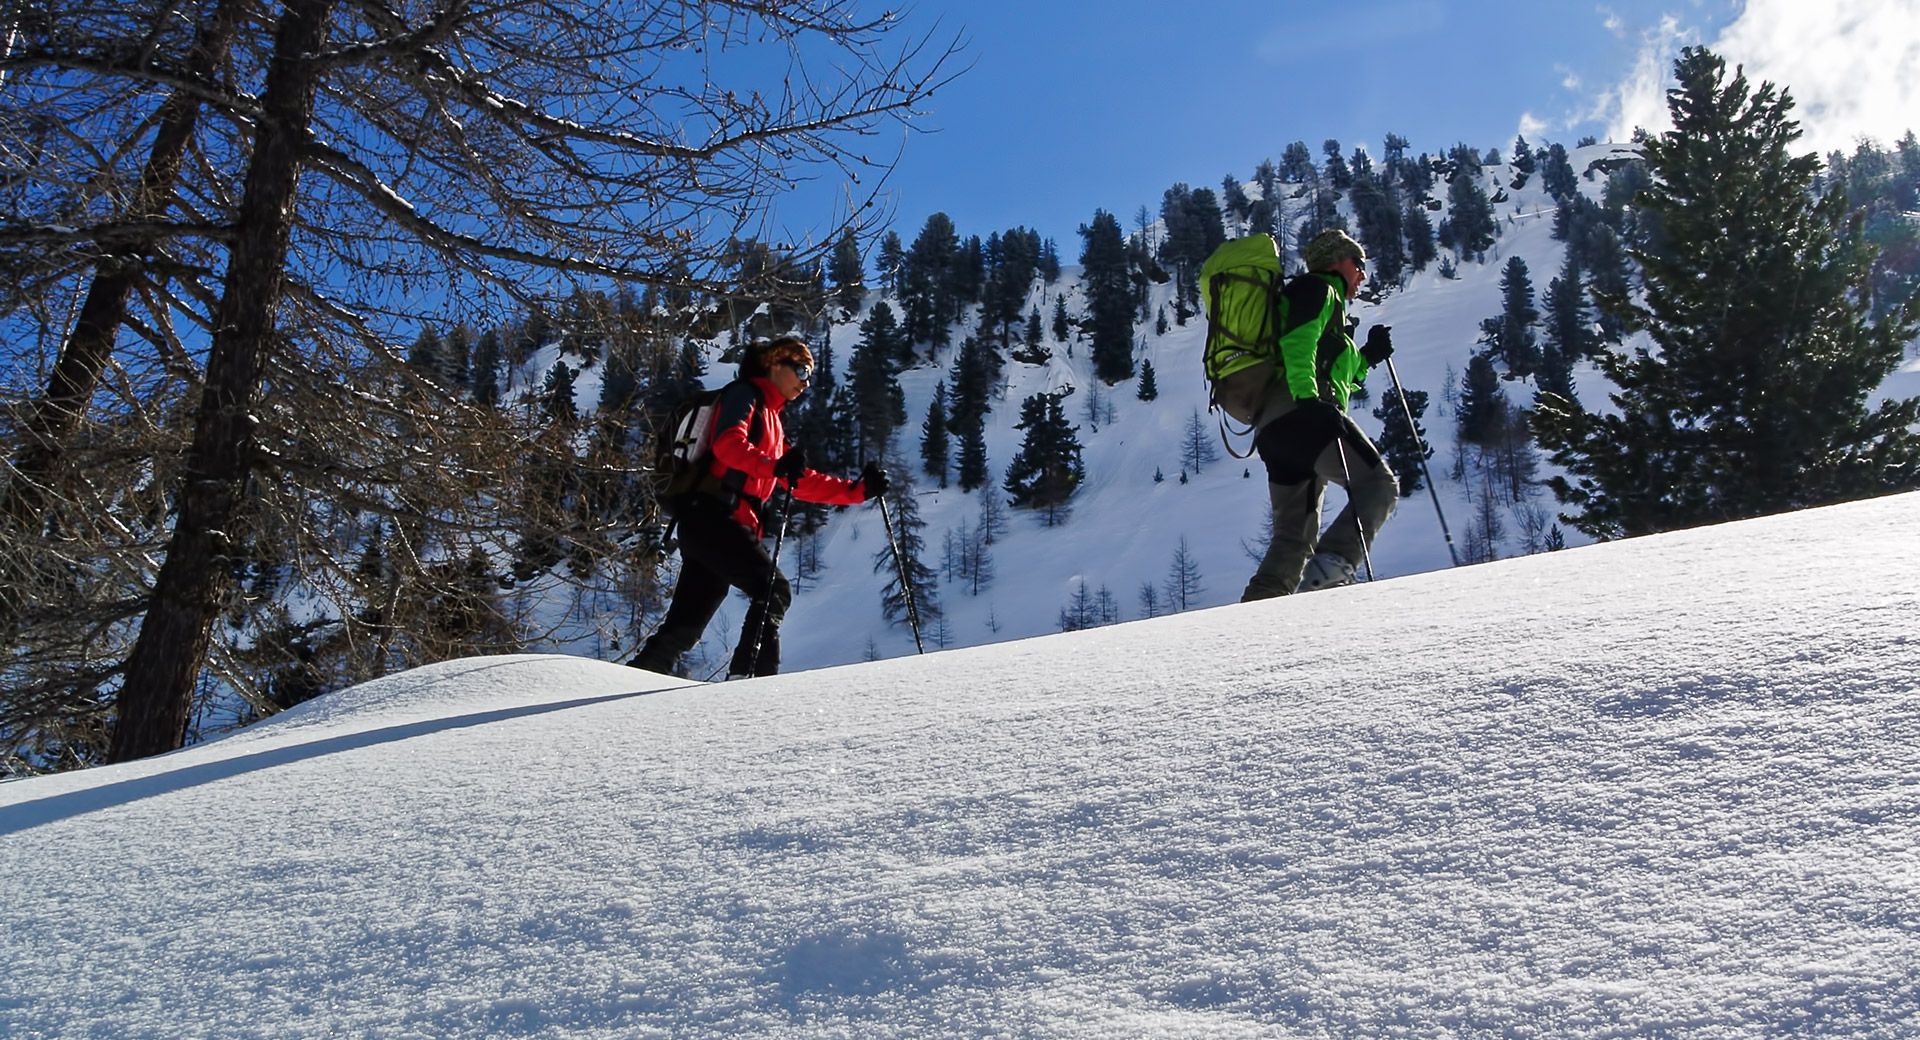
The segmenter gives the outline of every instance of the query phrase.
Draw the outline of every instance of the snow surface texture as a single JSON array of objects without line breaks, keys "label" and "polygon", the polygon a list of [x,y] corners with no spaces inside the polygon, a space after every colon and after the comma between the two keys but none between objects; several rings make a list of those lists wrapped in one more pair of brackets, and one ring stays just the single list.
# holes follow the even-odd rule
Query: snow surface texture
[{"label": "snow surface texture", "polygon": [[814,1036],[1915,1036],[1920,1021],[1920,494],[994,646],[706,687],[577,658],[530,656],[453,661],[331,695],[229,738],[139,763],[0,785],[0,1034],[11,1037]]}]

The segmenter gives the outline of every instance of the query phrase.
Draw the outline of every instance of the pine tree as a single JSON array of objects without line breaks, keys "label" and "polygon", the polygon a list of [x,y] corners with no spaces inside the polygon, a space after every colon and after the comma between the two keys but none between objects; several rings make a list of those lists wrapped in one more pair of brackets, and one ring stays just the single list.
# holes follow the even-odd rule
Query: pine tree
[{"label": "pine tree", "polygon": [[945,382],[937,383],[922,428],[921,454],[924,472],[937,479],[941,488],[948,487],[950,444],[946,407],[946,395]]},{"label": "pine tree", "polygon": [[1573,198],[1578,192],[1577,176],[1570,163],[1565,148],[1556,142],[1547,149],[1547,157],[1542,173],[1542,185],[1553,198],[1562,201]]},{"label": "pine tree", "polygon": [[1167,577],[1164,583],[1165,601],[1169,612],[1180,612],[1195,606],[1198,596],[1204,593],[1205,589],[1198,563],[1184,534],[1180,540],[1170,563]]},{"label": "pine tree", "polygon": [[968,337],[957,352],[949,376],[948,421],[951,432],[961,436],[984,427],[985,419],[991,408],[992,373],[986,350],[975,337]]},{"label": "pine tree", "polygon": [[1082,226],[1081,231],[1085,244],[1081,258],[1085,288],[1088,298],[1088,321],[1095,373],[1098,378],[1110,385],[1133,375],[1132,338],[1134,307],[1133,291],[1127,267],[1126,248],[1118,221],[1104,210],[1097,210],[1091,224]]},{"label": "pine tree", "polygon": [[1890,401],[1869,412],[1866,401],[1901,361],[1905,345],[1920,331],[1920,308],[1909,302],[1873,321],[1869,280],[1873,255],[1839,191],[1812,194],[1819,158],[1789,152],[1800,135],[1790,96],[1767,83],[1754,90],[1740,70],[1729,81],[1723,60],[1705,49],[1689,47],[1675,64],[1677,88],[1668,94],[1674,129],[1642,146],[1651,181],[1639,204],[1658,221],[1666,247],[1659,255],[1635,246],[1646,288],[1644,303],[1613,294],[1600,302],[1647,331],[1659,349],[1602,355],[1598,363],[1614,386],[1612,414],[1587,413],[1567,401],[1542,400],[1535,419],[1541,442],[1567,474],[1550,482],[1561,501],[1579,510],[1567,519],[1597,537],[1629,536],[1764,514],[1920,485],[1920,400]]},{"label": "pine tree", "polygon": [[501,340],[498,332],[490,329],[479,337],[469,372],[472,398],[479,405],[490,408],[498,405],[500,397],[499,377],[501,362]]},{"label": "pine tree", "polygon": [[1085,578],[1081,577],[1077,582],[1076,590],[1073,597],[1066,606],[1061,609],[1058,623],[1060,632],[1078,631],[1094,627],[1096,614],[1093,595],[1088,588]]},{"label": "pine tree", "polygon": [[887,457],[893,434],[907,419],[904,396],[898,381],[897,359],[900,353],[901,332],[895,324],[892,309],[882,300],[876,304],[860,327],[861,340],[854,350],[848,375],[848,386],[852,396],[857,437],[856,453],[861,462]]},{"label": "pine tree", "polygon": [[926,544],[922,533],[927,523],[920,515],[918,501],[906,471],[889,465],[892,483],[886,497],[891,512],[894,540],[892,544],[883,544],[872,556],[872,571],[884,576],[881,595],[883,616],[892,624],[909,621],[907,594],[901,583],[900,573],[904,569],[911,585],[913,613],[924,627],[943,616],[938,597],[938,575],[922,561]]},{"label": "pine tree", "polygon": [[989,484],[991,480],[983,424],[973,424],[959,433],[960,445],[956,476],[959,487],[964,491],[972,491]]},{"label": "pine tree", "polygon": [[1449,184],[1449,217],[1443,222],[1440,236],[1442,244],[1451,247],[1461,259],[1481,258],[1492,245],[1496,234],[1496,226],[1491,204],[1476,178],[1463,170]]},{"label": "pine tree", "polygon": [[960,266],[960,244],[950,217],[943,213],[933,213],[902,260],[897,293],[903,309],[902,321],[910,344],[929,344],[936,352],[950,341],[952,323],[959,315],[960,306],[955,294],[955,269]]},{"label": "pine tree", "polygon": [[1528,267],[1520,256],[1510,258],[1503,272],[1501,286],[1504,304],[1502,314],[1482,326],[1489,334],[1484,340],[1490,348],[1490,352],[1504,362],[1510,374],[1519,377],[1530,376],[1538,365],[1539,349],[1533,327],[1540,319],[1540,314],[1534,304],[1534,293]]},{"label": "pine tree", "polygon": [[1507,400],[1497,371],[1486,353],[1476,353],[1472,356],[1462,383],[1462,393],[1456,413],[1457,432],[1461,440],[1474,444],[1488,444],[1497,432],[1507,409]]},{"label": "pine tree", "polygon": [[901,240],[897,232],[890,230],[882,237],[878,258],[881,288],[897,297],[901,294],[901,278],[905,263],[905,251]]},{"label": "pine tree", "polygon": [[1042,393],[1029,396],[1023,403],[1021,419],[1016,428],[1026,431],[1022,446],[1009,466],[1004,484],[1016,506],[1042,510],[1046,526],[1056,526],[1066,519],[1066,504],[1085,476],[1082,450],[1073,427],[1068,423],[1062,403],[1066,393]]},{"label": "pine tree", "polygon": [[[1428,404],[1429,396],[1425,391],[1413,390],[1406,393],[1406,408],[1402,406],[1398,389],[1389,387],[1382,396],[1381,402],[1372,411],[1374,416],[1382,422],[1382,430],[1377,446],[1398,478],[1402,497],[1410,496],[1423,487],[1424,460],[1432,457],[1433,449],[1425,444],[1425,429],[1420,423]],[[1413,413],[1414,425],[1409,429],[1407,418],[1408,409]]]},{"label": "pine tree", "polygon": [[572,423],[578,415],[575,399],[576,376],[572,368],[563,360],[555,363],[548,373],[541,389],[540,398],[544,416],[557,423]]},{"label": "pine tree", "polygon": [[1197,476],[1206,465],[1218,461],[1219,455],[1213,443],[1213,432],[1203,420],[1199,408],[1194,408],[1185,427],[1181,445],[1181,458],[1184,471],[1190,471]]},{"label": "pine tree", "polygon": [[1143,360],[1137,394],[1138,399],[1144,401],[1151,401],[1156,399],[1158,395],[1155,371],[1151,360]]},{"label": "pine tree", "polygon": [[828,274],[834,286],[833,298],[841,309],[843,317],[850,318],[858,312],[865,292],[865,269],[858,242],[853,232],[848,229],[836,243],[829,262]]},{"label": "pine tree", "polygon": [[1421,271],[1438,257],[1433,226],[1426,207],[1416,199],[1409,197],[1404,228],[1408,246],[1408,264],[1416,271]]}]

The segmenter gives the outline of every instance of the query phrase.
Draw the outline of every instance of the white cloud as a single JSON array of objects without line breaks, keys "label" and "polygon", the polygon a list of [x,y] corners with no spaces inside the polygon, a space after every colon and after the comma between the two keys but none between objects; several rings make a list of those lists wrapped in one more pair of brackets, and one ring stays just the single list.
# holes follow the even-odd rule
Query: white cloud
[{"label": "white cloud", "polygon": [[1691,30],[1683,27],[1674,16],[1664,16],[1656,28],[1643,32],[1634,63],[1627,76],[1599,98],[1589,118],[1607,124],[1607,140],[1627,141],[1637,127],[1660,133],[1669,126],[1665,94],[1670,82],[1672,61],[1681,49],[1698,41]]},{"label": "white cloud", "polygon": [[[1795,113],[1805,134],[1798,147],[1806,151],[1850,150],[1862,136],[1889,144],[1910,129],[1920,129],[1920,7],[1911,0],[1832,0],[1818,5],[1800,0],[1747,0],[1741,13],[1706,45],[1733,66],[1742,66],[1750,82],[1770,81],[1785,88],[1796,101]],[[1608,139],[1626,140],[1637,126],[1658,133],[1670,128],[1664,92],[1671,86],[1671,64],[1683,47],[1700,42],[1697,32],[1670,16],[1644,34],[1633,66],[1621,81],[1597,98],[1588,118],[1606,125]]]},{"label": "white cloud", "polygon": [[1801,0],[1748,0],[1742,13],[1710,47],[1732,64],[1743,64],[1750,80],[1769,80],[1785,87],[1796,101],[1796,112],[1805,134],[1800,144],[1809,151],[1850,150],[1860,137],[1870,137],[1888,145],[1911,129],[1920,129],[1920,7],[1911,0],[1832,0],[1814,5]]}]

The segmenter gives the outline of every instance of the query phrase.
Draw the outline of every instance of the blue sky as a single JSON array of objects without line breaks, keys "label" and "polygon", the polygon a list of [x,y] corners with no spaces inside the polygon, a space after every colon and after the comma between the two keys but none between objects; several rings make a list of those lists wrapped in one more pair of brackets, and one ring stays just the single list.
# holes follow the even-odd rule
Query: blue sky
[{"label": "blue sky", "polygon": [[892,179],[896,228],[909,243],[931,211],[945,210],[966,236],[1026,225],[1056,239],[1069,263],[1078,255],[1077,227],[1103,207],[1128,222],[1143,203],[1156,211],[1162,191],[1177,181],[1216,188],[1225,173],[1247,179],[1256,163],[1300,139],[1317,155],[1328,137],[1378,153],[1385,133],[1400,133],[1420,152],[1440,152],[1460,142],[1507,152],[1521,130],[1532,144],[1623,138],[1637,124],[1662,130],[1664,78],[1681,46],[1705,42],[1757,76],[1783,81],[1823,127],[1809,126],[1808,148],[1848,147],[1860,133],[1891,142],[1920,108],[1920,4],[1907,0],[1618,0],[1602,4],[1543,0],[1395,0],[1333,4],[1220,0],[1202,5],[1126,0],[1100,4],[957,0],[919,0],[905,14],[908,29],[964,37],[972,68],[929,103]]}]

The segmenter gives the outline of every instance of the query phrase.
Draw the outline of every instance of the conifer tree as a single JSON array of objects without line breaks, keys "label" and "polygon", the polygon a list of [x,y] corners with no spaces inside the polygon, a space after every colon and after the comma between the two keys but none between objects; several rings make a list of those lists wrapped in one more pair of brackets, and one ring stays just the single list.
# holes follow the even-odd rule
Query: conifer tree
[{"label": "conifer tree", "polygon": [[963,491],[972,491],[988,485],[991,481],[983,424],[975,424],[966,428],[959,434],[960,449],[956,470],[957,482]]},{"label": "conifer tree", "polygon": [[898,297],[902,290],[902,274],[905,264],[905,249],[897,232],[890,230],[882,237],[878,257],[880,284],[885,291]]},{"label": "conifer tree", "polygon": [[1191,413],[1185,428],[1181,444],[1181,458],[1184,471],[1198,475],[1206,465],[1218,461],[1219,456],[1213,442],[1213,432],[1203,420],[1197,406]]},{"label": "conifer tree", "polygon": [[[1406,406],[1403,410],[1398,391],[1390,386],[1382,396],[1380,404],[1373,409],[1373,415],[1382,422],[1382,431],[1377,446],[1398,478],[1402,497],[1410,496],[1424,486],[1424,460],[1432,456],[1434,449],[1426,445],[1425,429],[1420,423],[1428,404],[1429,396],[1425,391],[1414,390],[1406,392]],[[1409,409],[1412,413],[1415,425],[1409,429],[1406,415]]]},{"label": "conifer tree", "polygon": [[1490,201],[1474,176],[1461,172],[1452,179],[1448,187],[1449,215],[1442,223],[1440,238],[1442,244],[1452,248],[1461,259],[1481,258],[1493,243],[1496,227]]},{"label": "conifer tree", "polygon": [[946,385],[942,382],[936,384],[922,428],[921,454],[924,472],[937,479],[941,488],[948,487],[950,444],[946,406]]},{"label": "conifer tree", "polygon": [[1510,374],[1520,378],[1531,375],[1538,363],[1539,349],[1533,327],[1539,320],[1540,314],[1534,303],[1534,293],[1528,267],[1520,256],[1512,256],[1503,270],[1501,285],[1504,304],[1501,315],[1482,324],[1486,335],[1483,339],[1492,353],[1504,362]]},{"label": "conifer tree", "polygon": [[1085,288],[1088,298],[1088,321],[1095,373],[1098,378],[1110,385],[1133,375],[1132,336],[1134,311],[1133,292],[1127,267],[1126,248],[1118,221],[1107,211],[1097,210],[1091,223],[1080,228],[1085,244],[1081,258]]},{"label": "conifer tree", "polygon": [[1437,258],[1434,229],[1426,207],[1417,200],[1409,198],[1407,208],[1407,214],[1404,226],[1408,246],[1407,261],[1415,271],[1420,271]]},{"label": "conifer tree", "polygon": [[1570,163],[1565,148],[1556,142],[1548,147],[1546,161],[1542,172],[1542,185],[1552,198],[1562,201],[1573,198],[1578,192],[1577,176]]},{"label": "conifer tree", "polygon": [[848,384],[854,402],[857,439],[856,453],[862,461],[887,457],[893,434],[907,419],[904,396],[898,381],[897,359],[901,334],[895,323],[892,308],[882,301],[876,304],[860,327],[862,339],[853,351]]},{"label": "conifer tree", "polygon": [[922,561],[925,551],[924,530],[927,524],[920,514],[917,497],[905,471],[889,465],[892,484],[886,496],[891,512],[894,540],[892,545],[883,544],[873,555],[872,572],[883,575],[882,613],[889,622],[898,624],[908,620],[907,592],[901,583],[900,573],[904,569],[911,585],[914,613],[921,625],[931,624],[943,615],[938,596],[938,575]]},{"label": "conifer tree", "polygon": [[1609,413],[1589,413],[1564,400],[1543,399],[1534,418],[1541,442],[1566,473],[1550,482],[1576,526],[1598,537],[1631,536],[1824,503],[1920,485],[1920,400],[1889,401],[1869,411],[1866,401],[1900,362],[1905,345],[1920,331],[1920,310],[1910,302],[1873,321],[1869,280],[1872,253],[1839,191],[1811,192],[1820,160],[1790,151],[1800,134],[1789,95],[1764,82],[1756,91],[1739,69],[1728,79],[1723,59],[1703,48],[1688,48],[1674,64],[1678,87],[1668,93],[1674,129],[1642,145],[1651,183],[1638,204],[1659,221],[1666,248],[1657,254],[1635,246],[1646,288],[1644,302],[1609,294],[1600,303],[1649,333],[1657,349],[1607,353],[1597,360],[1616,389]]},{"label": "conifer tree", "polygon": [[540,397],[543,413],[547,418],[557,423],[569,423],[575,420],[578,414],[575,398],[576,377],[574,371],[564,360],[560,360],[550,369],[542,386]]},{"label": "conifer tree", "polygon": [[502,359],[500,334],[495,330],[490,329],[481,335],[476,346],[470,371],[471,391],[472,399],[481,406],[490,408],[498,406],[500,395],[499,378]]},{"label": "conifer tree", "polygon": [[1014,505],[1041,510],[1046,526],[1056,526],[1066,520],[1066,504],[1085,476],[1082,450],[1073,427],[1067,420],[1063,406],[1064,392],[1042,393],[1029,396],[1022,404],[1021,419],[1016,428],[1026,431],[1023,444],[1008,468],[1004,486],[1010,494]]},{"label": "conifer tree", "polygon": [[1138,400],[1151,401],[1157,398],[1158,394],[1154,367],[1151,360],[1143,360],[1137,393]]},{"label": "conifer tree", "polygon": [[1170,563],[1164,586],[1166,606],[1169,612],[1180,612],[1197,605],[1197,597],[1206,591],[1198,562],[1190,548],[1187,538],[1182,535]]},{"label": "conifer tree", "polygon": [[1488,444],[1498,432],[1503,417],[1507,411],[1507,402],[1498,373],[1486,353],[1473,353],[1462,383],[1461,397],[1456,413],[1458,435],[1465,443]]},{"label": "conifer tree", "polygon": [[1281,180],[1291,183],[1306,183],[1316,180],[1318,172],[1314,165],[1310,150],[1304,141],[1297,140],[1287,145],[1283,152],[1283,156],[1279,172]]},{"label": "conifer tree", "polygon": [[937,350],[950,342],[951,324],[958,316],[960,307],[954,293],[960,246],[951,218],[944,213],[933,213],[902,260],[897,292],[903,309],[902,323],[911,344],[926,344]]},{"label": "conifer tree", "polygon": [[844,318],[850,318],[858,312],[865,292],[865,271],[858,240],[849,228],[837,241],[829,261],[828,274],[834,287],[833,296]]},{"label": "conifer tree", "polygon": [[975,337],[968,337],[957,351],[948,381],[949,391],[949,429],[957,435],[964,435],[972,429],[982,428],[991,407],[992,374],[985,349]]}]

